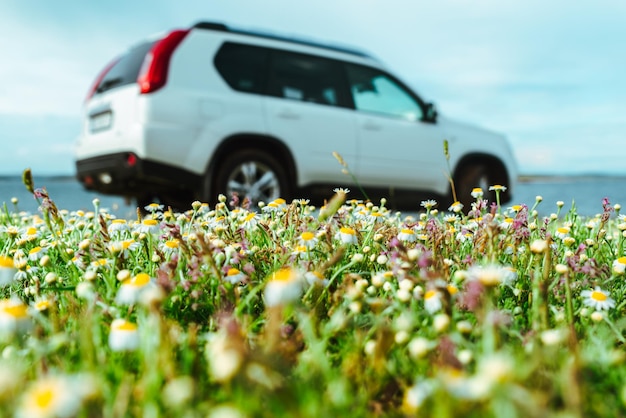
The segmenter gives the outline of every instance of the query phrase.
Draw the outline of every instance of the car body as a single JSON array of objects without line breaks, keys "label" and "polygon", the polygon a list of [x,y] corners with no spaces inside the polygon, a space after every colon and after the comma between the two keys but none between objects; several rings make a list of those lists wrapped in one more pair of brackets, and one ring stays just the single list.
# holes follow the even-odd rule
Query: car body
[{"label": "car body", "polygon": [[[433,197],[448,203],[455,198],[469,205],[471,189],[499,184],[508,188],[501,201],[508,201],[517,176],[516,163],[508,141],[502,135],[445,118],[376,59],[361,51],[228,27],[222,23],[200,22],[187,29],[176,30],[144,40],[113,60],[96,79],[84,104],[84,121],[75,150],[77,178],[88,190],[136,198],[139,205],[155,200],[183,208],[195,200],[214,202],[219,194],[238,195],[240,202],[246,197],[252,202],[269,201],[278,197],[324,199],[338,186],[352,189],[350,197],[373,198],[385,197],[401,206],[419,203],[419,199]],[[450,153],[444,155],[444,140]]]}]

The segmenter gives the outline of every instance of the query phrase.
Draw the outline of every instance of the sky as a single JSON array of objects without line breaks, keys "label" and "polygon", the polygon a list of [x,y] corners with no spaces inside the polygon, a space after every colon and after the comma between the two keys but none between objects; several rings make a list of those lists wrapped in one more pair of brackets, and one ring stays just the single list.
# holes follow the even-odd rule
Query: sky
[{"label": "sky", "polygon": [[19,174],[29,166],[36,175],[74,175],[73,148],[82,123],[82,107],[87,91],[100,70],[115,56],[148,36],[206,20],[353,47],[370,52],[428,101],[434,102],[441,114],[506,134],[512,145],[521,174],[597,174],[626,175],[626,23],[626,1],[620,0],[318,0],[314,1],[294,0],[119,0],[97,1],[1,0],[0,11],[0,175]]}]

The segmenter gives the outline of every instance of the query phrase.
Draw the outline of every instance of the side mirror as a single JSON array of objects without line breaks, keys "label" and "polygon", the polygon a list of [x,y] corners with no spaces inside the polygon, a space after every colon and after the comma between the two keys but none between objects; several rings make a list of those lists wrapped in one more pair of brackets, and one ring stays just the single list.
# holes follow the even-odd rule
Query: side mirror
[{"label": "side mirror", "polygon": [[424,121],[428,122],[435,123],[437,119],[437,110],[435,104],[430,102],[425,104],[425,106]]}]

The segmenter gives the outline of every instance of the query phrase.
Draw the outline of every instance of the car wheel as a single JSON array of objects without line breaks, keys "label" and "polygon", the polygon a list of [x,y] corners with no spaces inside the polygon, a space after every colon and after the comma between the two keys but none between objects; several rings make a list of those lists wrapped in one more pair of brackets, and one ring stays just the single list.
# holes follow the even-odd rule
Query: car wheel
[{"label": "car wheel", "polygon": [[262,201],[268,203],[280,197],[287,199],[290,198],[291,185],[285,169],[274,157],[267,153],[252,149],[237,152],[225,159],[218,169],[216,180],[216,190],[218,194],[223,194],[229,199],[237,196],[241,204],[247,198],[253,207]]},{"label": "car wheel", "polygon": [[465,212],[470,211],[472,202],[476,200],[471,194],[474,188],[481,188],[483,191],[483,198],[488,200],[491,204],[495,199],[495,194],[489,191],[489,187],[495,184],[494,180],[486,166],[479,164],[472,164],[464,167],[459,171],[454,181],[457,200],[463,204]]}]

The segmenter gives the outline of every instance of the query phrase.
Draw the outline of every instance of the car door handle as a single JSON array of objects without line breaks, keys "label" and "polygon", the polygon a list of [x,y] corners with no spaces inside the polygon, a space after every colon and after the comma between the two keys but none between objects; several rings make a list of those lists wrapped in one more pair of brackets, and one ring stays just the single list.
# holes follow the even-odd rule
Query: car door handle
[{"label": "car door handle", "polygon": [[297,113],[289,109],[282,109],[276,114],[279,118],[292,120],[299,119],[300,117],[301,116]]},{"label": "car door handle", "polygon": [[381,125],[371,120],[365,120],[362,126],[366,130],[373,131],[377,131],[381,130]]}]

